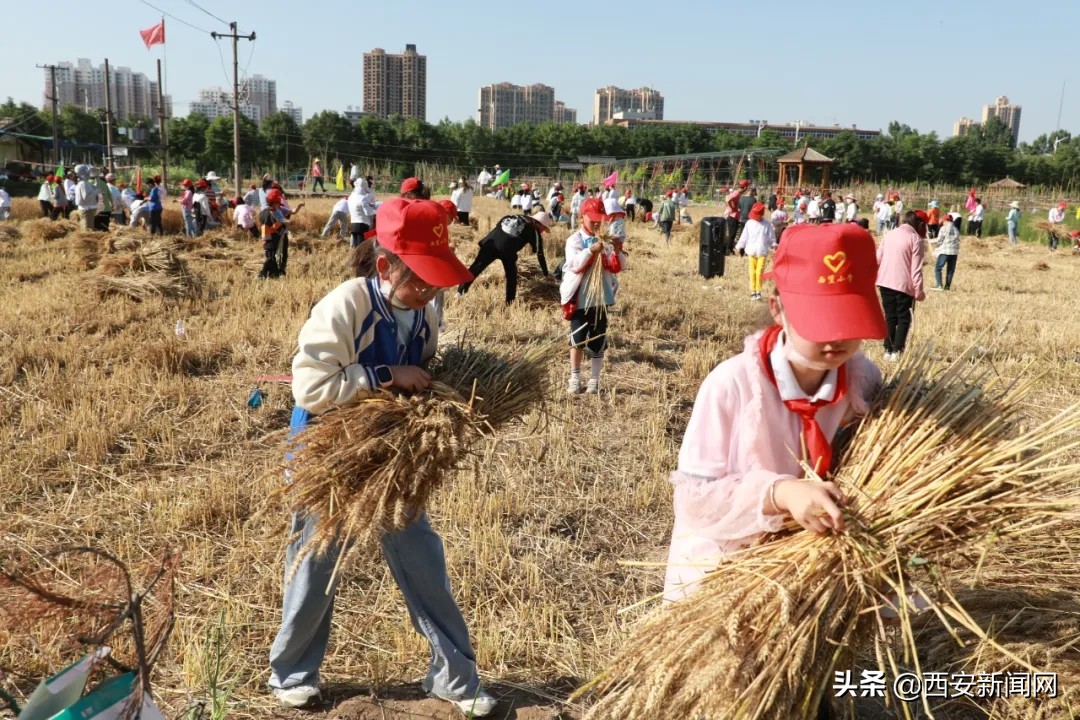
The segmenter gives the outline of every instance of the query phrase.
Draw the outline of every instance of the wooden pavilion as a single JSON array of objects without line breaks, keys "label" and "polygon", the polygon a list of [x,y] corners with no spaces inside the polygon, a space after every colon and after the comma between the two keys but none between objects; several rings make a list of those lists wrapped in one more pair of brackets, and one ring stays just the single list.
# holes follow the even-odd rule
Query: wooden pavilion
[{"label": "wooden pavilion", "polygon": [[[829,169],[834,160],[808,147],[804,146],[782,156],[777,159],[779,166],[779,180],[778,185],[782,190],[782,195],[786,196],[793,195],[795,190],[804,188],[804,178],[808,178],[810,172],[817,168],[822,168],[822,176],[820,185],[822,192],[829,189]],[[797,169],[797,179],[794,185],[790,184],[789,169]]]}]

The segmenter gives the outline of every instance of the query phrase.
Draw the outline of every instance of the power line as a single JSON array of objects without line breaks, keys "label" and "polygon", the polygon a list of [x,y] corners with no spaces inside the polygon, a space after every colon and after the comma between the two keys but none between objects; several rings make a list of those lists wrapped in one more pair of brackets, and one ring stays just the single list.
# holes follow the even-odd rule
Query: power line
[{"label": "power line", "polygon": [[146,0],[138,0],[143,4],[159,12],[163,15],[183,24],[195,30],[207,34],[211,32],[196,26],[161,9]]},{"label": "power line", "polygon": [[201,6],[197,3],[192,0],[186,0],[187,3],[192,6],[224,25],[228,26],[229,23],[214,15]]}]

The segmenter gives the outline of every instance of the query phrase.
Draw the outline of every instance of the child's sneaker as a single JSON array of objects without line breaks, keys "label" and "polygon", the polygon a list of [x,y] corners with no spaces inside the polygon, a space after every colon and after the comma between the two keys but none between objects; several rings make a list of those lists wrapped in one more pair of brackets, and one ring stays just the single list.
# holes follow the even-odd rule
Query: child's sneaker
[{"label": "child's sneaker", "polygon": [[588,394],[599,394],[599,387],[600,383],[599,378],[590,378],[587,383],[586,392]]},{"label": "child's sneaker", "polygon": [[578,375],[572,374],[568,383],[568,394],[574,395],[579,394],[582,390],[580,376]]},{"label": "child's sneaker", "polygon": [[296,708],[304,707],[319,701],[321,697],[319,689],[316,685],[301,685],[288,688],[273,688],[272,693],[277,700],[284,706]]}]

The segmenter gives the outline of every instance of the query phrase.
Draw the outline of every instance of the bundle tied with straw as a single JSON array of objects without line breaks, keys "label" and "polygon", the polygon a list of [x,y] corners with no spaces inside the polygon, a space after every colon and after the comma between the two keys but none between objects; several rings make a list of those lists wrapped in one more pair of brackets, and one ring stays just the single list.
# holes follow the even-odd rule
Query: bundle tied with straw
[{"label": "bundle tied with straw", "polygon": [[598,313],[606,315],[607,307],[605,300],[603,257],[609,237],[604,233],[597,233],[597,243],[600,247],[586,271],[582,282],[585,288],[584,298],[586,303],[585,307],[596,308]]},{"label": "bundle tied with straw", "polygon": [[316,530],[298,557],[345,546],[337,567],[353,552],[375,549],[382,534],[406,527],[426,506],[430,495],[465,458],[475,442],[524,417],[544,401],[548,361],[560,344],[553,342],[533,345],[509,358],[462,342],[442,349],[430,368],[434,383],[428,391],[411,396],[381,392],[352,405],[324,413],[294,439],[290,482],[277,491],[295,511],[317,516]]},{"label": "bundle tied with straw", "polygon": [[141,302],[154,297],[173,299],[195,296],[198,292],[199,280],[189,269],[186,262],[178,256],[179,244],[171,240],[157,240],[135,248],[129,256],[111,255],[98,263],[98,272],[93,278],[94,286],[102,297],[112,294],[124,295]]},{"label": "bundle tied with straw", "polygon": [[[914,352],[862,422],[843,456],[836,481],[848,497],[844,533],[823,535],[788,529],[725,559],[688,598],[664,608],[643,623],[605,670],[577,694],[594,691],[598,699],[586,718],[672,717],[689,718],[813,718],[826,695],[832,696],[833,671],[851,670],[854,651],[864,647],[888,678],[908,669],[922,673],[909,614],[917,600],[955,638],[961,630],[995,645],[950,589],[948,563],[975,554],[990,538],[1039,540],[1077,508],[1077,495],[1062,495],[1080,468],[1063,463],[1062,456],[1079,445],[1080,409],[1076,405],[1031,429],[1023,428],[1021,411],[1030,401],[1034,380],[1001,383],[966,354],[948,365],[932,361],[929,349]],[[899,615],[898,643],[894,644],[883,609]],[[1001,647],[997,648],[1019,668],[1038,670]]]}]

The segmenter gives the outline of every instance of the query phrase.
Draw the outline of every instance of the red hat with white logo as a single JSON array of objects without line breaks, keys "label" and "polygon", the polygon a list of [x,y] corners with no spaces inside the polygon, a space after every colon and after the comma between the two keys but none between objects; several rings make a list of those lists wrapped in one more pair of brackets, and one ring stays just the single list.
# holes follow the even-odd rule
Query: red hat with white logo
[{"label": "red hat with white logo", "polygon": [[395,255],[424,282],[436,287],[448,287],[472,280],[473,276],[454,253],[449,244],[449,229],[446,210],[435,201],[395,198],[385,202],[378,208],[376,216],[376,237],[379,245]]},{"label": "red hat with white logo", "polygon": [[875,242],[869,232],[852,223],[815,225],[801,224],[788,228],[774,258],[772,270],[763,277],[772,279],[775,283],[787,318],[795,332],[810,342],[821,343],[854,339],[884,339],[888,331],[875,286],[878,268]]},{"label": "red hat with white logo", "polygon": [[581,205],[580,213],[585,216],[596,222],[601,222],[605,219],[607,214],[604,207],[603,201],[599,197],[587,198]]},{"label": "red hat with white logo", "polygon": [[400,189],[400,193],[403,194],[420,190],[422,187],[422,183],[417,177],[411,177],[404,180],[401,184]]}]

